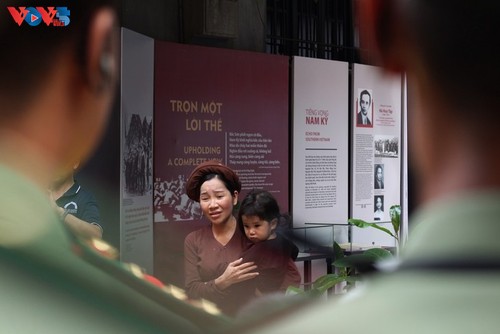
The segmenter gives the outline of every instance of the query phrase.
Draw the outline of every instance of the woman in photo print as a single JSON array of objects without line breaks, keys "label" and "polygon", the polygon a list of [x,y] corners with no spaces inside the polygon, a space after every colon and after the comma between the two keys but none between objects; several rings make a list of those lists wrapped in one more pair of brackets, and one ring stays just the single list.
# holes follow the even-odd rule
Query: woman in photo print
[{"label": "woman in photo print", "polygon": [[375,196],[374,199],[374,204],[375,208],[374,215],[374,220],[377,221],[382,221],[384,218],[384,197],[382,196]]}]

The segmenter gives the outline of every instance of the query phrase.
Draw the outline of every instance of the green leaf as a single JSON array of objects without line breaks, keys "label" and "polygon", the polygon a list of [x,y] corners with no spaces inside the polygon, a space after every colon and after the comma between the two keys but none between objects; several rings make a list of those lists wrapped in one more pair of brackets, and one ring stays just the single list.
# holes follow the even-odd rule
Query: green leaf
[{"label": "green leaf", "polygon": [[350,218],[348,221],[348,222],[356,226],[361,228],[365,228],[372,227],[382,231],[390,235],[396,239],[398,239],[399,238],[395,235],[389,230],[375,223],[370,223],[363,220]]},{"label": "green leaf", "polygon": [[389,250],[381,248],[373,248],[367,250],[363,253],[364,255],[369,257],[375,261],[376,262],[387,259],[393,257],[393,255]]},{"label": "green leaf", "polygon": [[349,283],[354,283],[360,281],[362,278],[362,276],[358,275],[349,275],[351,276],[346,276],[345,281]]},{"label": "green leaf", "polygon": [[385,249],[379,248],[373,248],[366,251],[361,254],[354,254],[335,261],[334,260],[333,265],[337,268],[355,268],[364,271],[368,270],[373,267],[375,263],[393,256],[391,252]]},{"label": "green leaf", "polygon": [[390,207],[390,215],[392,224],[396,235],[399,235],[400,223],[401,209],[400,205],[394,205]]},{"label": "green leaf", "polygon": [[334,259],[339,259],[345,257],[344,249],[335,241],[334,242]]},{"label": "green leaf", "polygon": [[344,279],[345,276],[336,274],[327,274],[319,277],[313,282],[313,286],[319,286],[327,284],[329,284],[329,282],[335,281],[339,278]]},{"label": "green leaf", "polygon": [[293,286],[288,286],[288,287],[285,293],[287,295],[294,295],[303,294],[304,292],[303,290],[297,287]]},{"label": "green leaf", "polygon": [[339,283],[346,281],[347,276],[340,275],[334,274],[328,274],[320,277],[313,282],[313,289],[314,289],[321,294],[333,287]]},{"label": "green leaf", "polygon": [[352,218],[347,220],[349,221],[348,222],[358,227],[363,228],[370,227],[372,224],[360,219],[356,219]]}]

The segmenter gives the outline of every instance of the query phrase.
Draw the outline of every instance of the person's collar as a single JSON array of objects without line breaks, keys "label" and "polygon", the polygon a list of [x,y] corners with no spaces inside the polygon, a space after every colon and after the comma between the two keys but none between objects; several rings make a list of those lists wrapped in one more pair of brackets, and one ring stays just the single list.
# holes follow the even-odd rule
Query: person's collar
[{"label": "person's collar", "polygon": [[73,182],[73,183],[69,189],[65,191],[61,197],[60,198],[71,196],[73,196],[77,194],[80,190],[81,187],[75,179]]}]

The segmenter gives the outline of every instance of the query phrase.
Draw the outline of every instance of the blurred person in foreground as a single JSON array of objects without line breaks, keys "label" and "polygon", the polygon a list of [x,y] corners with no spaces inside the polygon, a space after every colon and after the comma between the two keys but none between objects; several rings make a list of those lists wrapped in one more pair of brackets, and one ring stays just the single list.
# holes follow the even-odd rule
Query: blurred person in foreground
[{"label": "blurred person in foreground", "polygon": [[73,161],[82,159],[82,164],[91,154],[104,130],[114,95],[119,70],[118,57],[119,26],[116,5],[111,1],[102,0],[72,1],[64,3],[41,0],[3,1],[0,10],[0,108],[0,210],[0,333],[204,333],[225,324],[224,318],[214,315],[219,311],[210,305],[184,302],[182,293],[144,273],[138,266],[118,261],[116,251],[98,239],[80,239],[60,220],[46,191],[54,179]]},{"label": "blurred person in foreground", "polygon": [[273,319],[260,319],[259,324],[245,333],[419,333],[470,333],[479,330],[485,333],[497,333],[500,327],[500,250],[500,156],[496,150],[500,145],[500,138],[498,134],[500,94],[498,79],[500,75],[500,50],[492,36],[500,35],[500,2],[487,0],[470,1],[418,0],[362,0],[357,2],[361,33],[369,34],[377,47],[378,64],[389,74],[406,72],[413,105],[409,107],[409,136],[410,150],[417,174],[420,207],[410,221],[412,227],[408,241],[400,255],[400,264],[390,271],[377,274],[339,300],[335,298]]}]

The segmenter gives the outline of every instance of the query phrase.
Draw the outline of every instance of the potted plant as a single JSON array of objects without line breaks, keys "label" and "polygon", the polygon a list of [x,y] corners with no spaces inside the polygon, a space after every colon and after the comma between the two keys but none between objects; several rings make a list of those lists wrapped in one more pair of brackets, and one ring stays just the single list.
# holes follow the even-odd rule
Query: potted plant
[{"label": "potted plant", "polygon": [[[286,294],[301,294],[306,293],[312,296],[320,296],[338,284],[344,283],[347,290],[353,286],[355,282],[361,280],[363,275],[370,271],[373,271],[377,262],[390,258],[395,255],[388,250],[383,248],[372,248],[358,254],[346,255],[344,249],[342,249],[338,243],[334,241],[333,249],[335,258],[333,265],[336,269],[336,273],[328,274],[318,277],[307,291],[296,287],[289,287]],[[398,253],[400,242],[400,226],[401,208],[398,204],[390,207],[390,214],[393,231],[390,230],[376,223],[370,223],[363,220],[353,218],[348,220],[349,223],[360,228],[375,228],[384,232],[396,239],[396,254]]]}]

